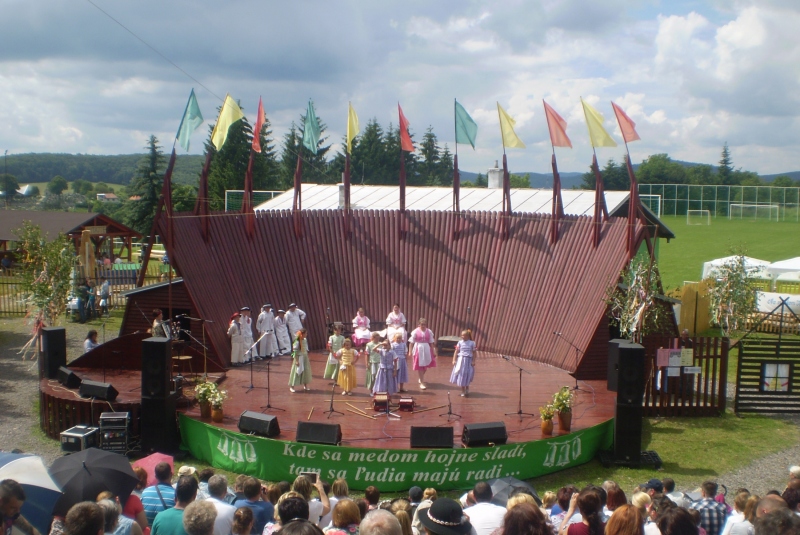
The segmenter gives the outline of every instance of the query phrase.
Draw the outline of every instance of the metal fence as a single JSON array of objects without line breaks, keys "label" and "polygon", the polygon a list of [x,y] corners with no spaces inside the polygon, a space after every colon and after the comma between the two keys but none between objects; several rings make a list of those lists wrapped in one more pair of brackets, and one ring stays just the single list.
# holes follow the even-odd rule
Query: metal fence
[{"label": "metal fence", "polygon": [[[244,194],[244,190],[225,190],[225,211],[234,211],[241,210]],[[253,191],[252,204],[255,207],[265,202],[270,200],[276,196],[285,192],[283,191],[266,191],[261,190],[257,191]]]}]

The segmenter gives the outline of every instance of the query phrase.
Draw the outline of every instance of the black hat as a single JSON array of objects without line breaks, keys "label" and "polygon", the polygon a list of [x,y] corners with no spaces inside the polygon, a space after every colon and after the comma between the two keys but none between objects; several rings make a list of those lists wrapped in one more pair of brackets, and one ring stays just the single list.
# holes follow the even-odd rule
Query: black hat
[{"label": "black hat", "polygon": [[641,486],[646,489],[650,489],[654,490],[658,493],[663,493],[663,484],[661,480],[654,478],[648,481]]},{"label": "black hat", "polygon": [[420,521],[429,533],[440,535],[463,535],[471,532],[472,526],[467,516],[464,515],[463,510],[460,504],[454,500],[449,498],[439,498],[432,503],[431,507],[420,512],[418,516]]}]

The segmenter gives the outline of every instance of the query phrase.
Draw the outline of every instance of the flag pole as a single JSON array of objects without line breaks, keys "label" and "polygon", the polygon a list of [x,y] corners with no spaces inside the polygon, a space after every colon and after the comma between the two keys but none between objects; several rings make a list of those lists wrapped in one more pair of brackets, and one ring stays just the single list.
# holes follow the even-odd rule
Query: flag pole
[{"label": "flag pole", "polygon": [[453,222],[453,237],[457,238],[460,231],[460,222],[459,218],[460,210],[460,174],[458,166],[458,138],[457,115],[457,99],[454,98],[454,133],[455,137],[454,148],[455,146],[453,177],[453,211],[454,215]]}]

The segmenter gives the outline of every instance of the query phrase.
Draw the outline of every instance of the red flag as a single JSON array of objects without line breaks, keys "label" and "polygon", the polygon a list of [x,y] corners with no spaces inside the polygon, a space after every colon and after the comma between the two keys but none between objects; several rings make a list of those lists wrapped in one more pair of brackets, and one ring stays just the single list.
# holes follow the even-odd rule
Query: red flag
[{"label": "red flag", "polygon": [[566,133],[567,123],[556,111],[543,100],[549,132],[552,146],[573,148],[570,140]]},{"label": "red flag", "polygon": [[256,152],[261,152],[260,138],[260,134],[262,129],[265,122],[265,113],[264,111],[261,97],[260,96],[258,106],[256,122],[253,129],[253,134],[252,149]]},{"label": "red flag", "polygon": [[631,120],[621,108],[612,101],[611,103],[617,119],[624,141],[627,143],[641,139],[635,129],[635,122]]},{"label": "red flag", "polygon": [[400,139],[401,147],[402,151],[411,152],[415,150],[408,131],[409,123],[405,116],[398,102],[399,120],[399,127]]}]

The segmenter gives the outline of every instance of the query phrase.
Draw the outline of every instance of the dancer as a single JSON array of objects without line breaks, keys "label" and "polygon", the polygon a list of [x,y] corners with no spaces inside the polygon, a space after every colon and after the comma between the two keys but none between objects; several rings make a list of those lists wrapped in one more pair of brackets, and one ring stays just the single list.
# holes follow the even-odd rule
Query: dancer
[{"label": "dancer", "polygon": [[354,332],[352,335],[352,339],[355,347],[361,347],[371,340],[370,325],[370,319],[365,315],[365,311],[363,307],[359,307],[356,317],[352,321]]},{"label": "dancer", "polygon": [[339,386],[343,389],[342,395],[352,395],[352,390],[357,386],[357,382],[355,365],[358,360],[358,353],[353,347],[352,340],[344,337],[343,346],[335,355],[339,360],[340,364],[337,381]]},{"label": "dancer", "polygon": [[[285,315],[286,322],[290,336],[294,337],[294,334],[298,331],[304,328],[304,323],[306,319],[306,314],[303,310],[299,309],[295,303],[291,303],[288,308],[288,310]],[[291,342],[295,342],[293,338]]]},{"label": "dancer", "polygon": [[231,317],[227,333],[231,341],[231,364],[235,367],[242,365],[244,362],[244,354],[246,349],[244,346],[242,331],[240,321],[241,315],[239,312],[235,312]]},{"label": "dancer", "polygon": [[461,340],[457,343],[453,358],[453,368],[450,379],[450,383],[460,386],[462,389],[461,397],[467,397],[469,393],[469,387],[474,377],[474,373],[475,361],[474,354],[476,347],[475,343],[472,339],[472,331],[468,329],[461,332]]},{"label": "dancer", "polygon": [[392,312],[390,312],[386,319],[386,335],[387,339],[394,341],[395,334],[400,333],[402,336],[402,340],[405,344],[407,340],[407,332],[406,328],[407,322],[406,318],[400,310],[400,304],[394,303]]},{"label": "dancer", "polygon": [[336,325],[334,328],[334,333],[329,338],[327,346],[329,354],[323,378],[330,379],[335,383],[336,382],[339,370],[339,364],[336,358],[336,354],[343,346],[345,338],[342,334],[342,329],[341,325]]},{"label": "dancer", "polygon": [[307,334],[305,329],[300,329],[295,334],[295,340],[293,345],[292,362],[289,379],[289,391],[295,393],[295,386],[302,384],[304,391],[310,390],[307,385],[311,382],[312,378],[310,362],[308,354],[308,343],[306,339]]},{"label": "dancer", "polygon": [[392,348],[397,360],[397,371],[396,380],[398,384],[398,392],[406,392],[404,384],[408,382],[408,369],[406,356],[407,352],[407,348],[403,338],[403,334],[396,332],[393,339]]},{"label": "dancer", "polygon": [[291,352],[292,343],[285,317],[285,310],[280,309],[277,316],[274,321],[276,341],[278,347],[279,355],[285,355]]},{"label": "dancer", "polygon": [[262,306],[262,311],[257,318],[256,328],[261,339],[258,345],[257,355],[262,359],[269,357],[274,357],[277,353],[277,347],[275,333],[275,318],[271,304],[268,303]]},{"label": "dancer", "polygon": [[396,362],[397,358],[392,349],[389,341],[385,340],[379,344],[376,350],[380,356],[380,360],[377,372],[375,378],[372,393],[385,392],[390,395],[397,393],[397,384],[396,377],[397,373],[396,366]]},{"label": "dancer", "polygon": [[374,331],[371,335],[371,341],[367,343],[364,351],[366,354],[365,362],[366,372],[366,388],[371,391],[374,384],[375,377],[381,360],[381,356],[377,349],[380,344],[380,334]]},{"label": "dancer", "polygon": [[425,374],[428,368],[436,367],[435,338],[433,332],[427,328],[427,320],[424,318],[419,318],[418,327],[412,332],[409,338],[409,352],[413,359],[413,369],[418,371],[420,388],[422,390],[428,389],[424,381]]},{"label": "dancer", "polygon": [[251,312],[249,307],[246,306],[239,309],[241,314],[240,321],[243,338],[243,343],[246,354],[245,357],[245,363],[249,363],[254,357],[253,349],[250,348],[254,345]]}]

